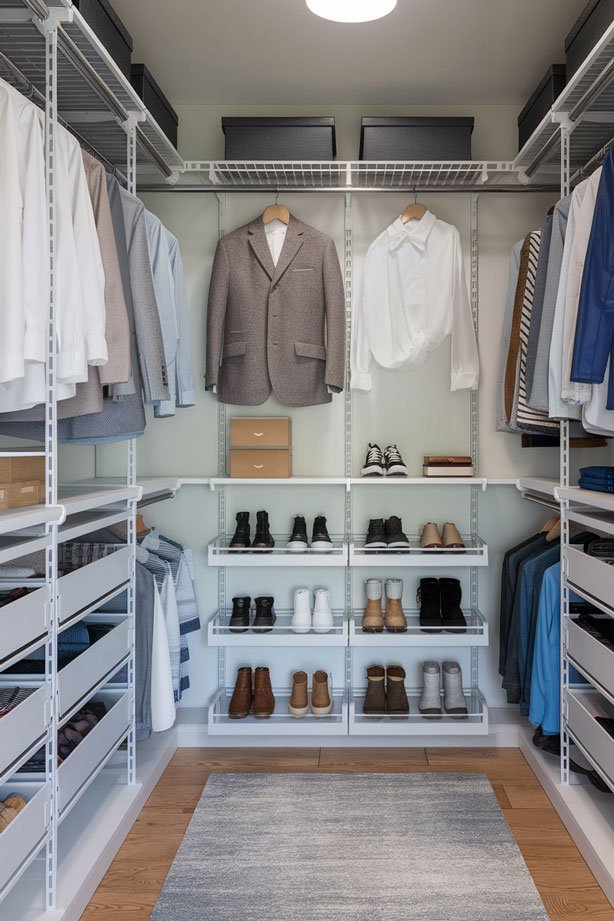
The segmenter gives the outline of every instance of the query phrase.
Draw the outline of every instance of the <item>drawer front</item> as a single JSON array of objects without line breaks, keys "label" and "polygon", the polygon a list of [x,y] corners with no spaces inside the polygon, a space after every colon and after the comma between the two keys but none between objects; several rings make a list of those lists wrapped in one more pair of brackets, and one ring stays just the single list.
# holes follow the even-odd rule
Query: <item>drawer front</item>
[{"label": "drawer front", "polygon": [[278,478],[287,478],[292,476],[292,451],[282,449],[264,450],[248,449],[232,449],[230,453],[230,476],[237,478]]},{"label": "drawer front", "polygon": [[587,675],[592,678],[610,694],[614,696],[614,652],[580,627],[570,620],[569,624],[568,653]]},{"label": "drawer front", "polygon": [[50,692],[49,685],[44,685],[30,695],[16,708],[0,719],[0,774],[10,771],[13,765],[35,745],[46,733],[50,711]]},{"label": "drawer front", "polygon": [[595,716],[614,718],[614,706],[597,692],[586,692],[570,691],[568,695],[569,707],[569,728],[578,741],[586,750],[607,776],[614,784],[614,738],[596,721]]},{"label": "drawer front", "polygon": [[48,610],[46,606],[49,600],[49,590],[46,586],[32,592],[5,606],[0,608],[0,668],[4,667],[13,656],[26,649],[38,640],[44,641],[48,628]]},{"label": "drawer front", "polygon": [[568,547],[566,551],[568,564],[568,581],[572,588],[577,588],[581,595],[587,596],[606,611],[612,611],[614,607],[614,566],[613,566],[572,547]]},{"label": "drawer front", "polygon": [[58,770],[59,784],[59,809],[61,815],[71,802],[82,790],[90,777],[126,734],[130,723],[130,693],[125,693],[108,711],[106,715],[75,749],[61,765]]},{"label": "drawer front", "polygon": [[13,783],[0,786],[0,796],[2,800],[14,793],[22,795],[29,801],[17,816],[0,835],[0,895],[14,876],[43,842],[49,826],[51,790],[51,784],[24,784]]},{"label": "drawer front", "polygon": [[85,703],[91,696],[93,691],[106,676],[111,677],[118,664],[126,657],[130,650],[130,625],[128,619],[111,630],[111,631],[61,670],[58,676],[60,719],[81,701]]},{"label": "drawer front", "polygon": [[291,447],[291,419],[287,417],[235,417],[230,420],[230,447]]},{"label": "drawer front", "polygon": [[125,547],[108,556],[94,562],[64,576],[59,579],[60,605],[60,621],[63,625],[68,621],[95,609],[103,604],[106,598],[129,581],[132,551],[129,547]]}]

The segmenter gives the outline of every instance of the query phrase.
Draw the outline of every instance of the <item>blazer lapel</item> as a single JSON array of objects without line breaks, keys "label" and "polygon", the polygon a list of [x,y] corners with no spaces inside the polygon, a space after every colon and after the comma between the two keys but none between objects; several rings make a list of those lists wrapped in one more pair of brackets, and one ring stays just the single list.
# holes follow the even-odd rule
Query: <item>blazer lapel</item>
[{"label": "blazer lapel", "polygon": [[[286,235],[279,259],[272,278],[272,282],[276,282],[281,278],[296,256],[304,242],[304,232],[302,223],[291,215]],[[265,239],[265,244],[268,249],[268,245]]]},{"label": "blazer lapel", "polygon": [[271,280],[276,271],[266,237],[266,233],[260,217],[248,225],[249,242],[258,260],[268,275]]}]

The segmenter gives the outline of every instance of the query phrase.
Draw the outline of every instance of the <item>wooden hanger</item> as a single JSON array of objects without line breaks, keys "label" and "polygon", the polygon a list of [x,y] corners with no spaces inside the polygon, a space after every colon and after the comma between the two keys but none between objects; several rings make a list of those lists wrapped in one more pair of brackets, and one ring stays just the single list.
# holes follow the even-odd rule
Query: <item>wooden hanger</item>
[{"label": "wooden hanger", "polygon": [[554,204],[553,206],[550,207],[547,212],[547,216],[552,216],[554,212],[555,208]]},{"label": "wooden hanger", "polygon": [[417,202],[417,193],[416,191],[413,203],[409,204],[402,213],[400,217],[403,224],[407,223],[413,219],[420,220],[424,217],[428,210],[426,207]]},{"label": "wooden hanger", "polygon": [[287,225],[289,224],[290,218],[290,213],[287,207],[279,204],[279,192],[276,196],[275,204],[268,206],[263,213],[262,220],[264,225],[270,224],[273,220],[278,220]]},{"label": "wooden hanger", "polygon": [[561,535],[561,523],[559,518],[554,525],[548,532],[546,535],[546,542],[550,543],[556,540],[559,540]]},{"label": "wooden hanger", "polygon": [[558,516],[553,516],[548,519],[538,533],[548,533],[555,525],[559,520]]}]

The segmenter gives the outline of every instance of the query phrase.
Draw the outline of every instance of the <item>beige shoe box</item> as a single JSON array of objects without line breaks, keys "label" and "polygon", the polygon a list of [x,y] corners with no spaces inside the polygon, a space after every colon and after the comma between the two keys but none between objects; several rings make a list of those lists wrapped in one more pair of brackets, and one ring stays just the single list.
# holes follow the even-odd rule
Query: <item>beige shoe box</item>
[{"label": "beige shoe box", "polygon": [[44,483],[45,477],[45,458],[38,456],[21,456],[16,448],[15,455],[0,457],[0,484],[4,484],[39,481]]},{"label": "beige shoe box", "polygon": [[292,449],[252,449],[240,448],[230,450],[230,478],[288,478],[292,476]]},{"label": "beige shoe box", "polygon": [[4,483],[0,484],[0,510],[12,509],[34,505],[44,502],[44,483],[36,481],[27,481],[29,482],[9,483]]},{"label": "beige shoe box", "polygon": [[235,417],[230,420],[230,478],[288,478],[292,476],[292,434],[291,419],[287,417]]}]

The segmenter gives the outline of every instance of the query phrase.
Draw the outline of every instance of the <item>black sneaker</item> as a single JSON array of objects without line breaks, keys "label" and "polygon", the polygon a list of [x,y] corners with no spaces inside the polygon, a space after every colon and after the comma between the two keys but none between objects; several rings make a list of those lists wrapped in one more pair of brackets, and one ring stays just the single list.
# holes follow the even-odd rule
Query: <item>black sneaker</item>
[{"label": "black sneaker", "polygon": [[233,607],[229,623],[229,629],[234,632],[245,632],[249,629],[251,597],[245,596],[240,596],[232,598]]},{"label": "black sneaker", "polygon": [[385,475],[384,458],[381,450],[378,445],[369,443],[369,448],[367,452],[365,463],[361,470],[361,477],[380,477]]},{"label": "black sneaker", "polygon": [[408,473],[407,468],[395,444],[393,444],[386,447],[384,454],[384,463],[386,476],[399,477],[407,477]]},{"label": "black sneaker", "polygon": [[265,511],[258,511],[257,516],[256,533],[252,545],[253,548],[266,549],[272,549],[275,545],[275,541],[271,534],[269,527],[268,513]]},{"label": "black sneaker", "polygon": [[237,549],[250,548],[250,533],[249,512],[239,512],[236,516],[236,529],[233,537],[230,542],[229,547]]},{"label": "black sneaker", "polygon": [[274,608],[274,599],[271,595],[255,598],[256,611],[252,626],[253,632],[270,632],[276,620],[276,616]]},{"label": "black sneaker", "polygon": [[409,549],[410,545],[409,541],[402,529],[402,520],[397,516],[391,516],[385,523],[385,536],[386,544],[389,549]]},{"label": "black sneaker", "polygon": [[386,540],[386,533],[383,519],[370,519],[366,540],[364,546],[369,549],[385,549],[387,545]]},{"label": "black sneaker", "polygon": [[305,518],[301,516],[295,516],[294,521],[293,530],[286,547],[289,551],[300,552],[307,550],[309,546]]},{"label": "black sneaker", "polygon": [[333,544],[327,530],[326,519],[324,516],[317,516],[314,521],[311,546],[313,550],[326,551],[332,550]]}]

